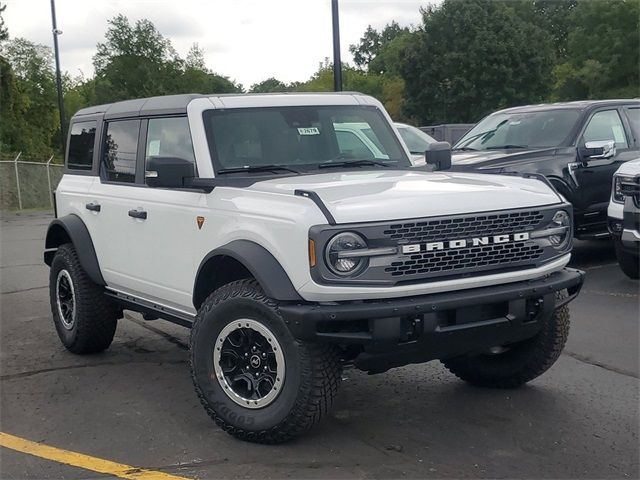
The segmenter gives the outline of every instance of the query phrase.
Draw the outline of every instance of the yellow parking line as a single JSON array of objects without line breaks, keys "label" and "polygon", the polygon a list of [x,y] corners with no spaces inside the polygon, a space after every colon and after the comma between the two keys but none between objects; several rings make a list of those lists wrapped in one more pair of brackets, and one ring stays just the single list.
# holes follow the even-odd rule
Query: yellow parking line
[{"label": "yellow parking line", "polygon": [[0,432],[0,446],[38,457],[100,473],[114,476],[125,479],[146,480],[188,480],[184,477],[180,477],[157,471],[148,470],[114,462],[78,453],[57,448],[34,442],[15,436],[6,433]]}]

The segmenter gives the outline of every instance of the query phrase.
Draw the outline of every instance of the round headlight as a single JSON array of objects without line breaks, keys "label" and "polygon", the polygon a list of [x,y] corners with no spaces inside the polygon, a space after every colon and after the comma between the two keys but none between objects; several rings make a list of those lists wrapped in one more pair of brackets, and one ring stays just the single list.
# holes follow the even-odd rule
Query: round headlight
[{"label": "round headlight", "polygon": [[571,222],[569,214],[565,210],[560,210],[555,213],[552,221],[551,228],[565,227],[565,229],[563,233],[556,234],[549,236],[549,241],[557,250],[565,247],[572,235],[571,228]]},{"label": "round headlight", "polygon": [[332,238],[327,245],[325,252],[325,259],[328,267],[335,275],[344,276],[352,275],[358,272],[367,261],[367,257],[361,257],[357,256],[351,257],[348,255],[349,251],[354,250],[366,249],[367,245],[365,241],[360,235],[349,232],[345,232],[337,235]]}]

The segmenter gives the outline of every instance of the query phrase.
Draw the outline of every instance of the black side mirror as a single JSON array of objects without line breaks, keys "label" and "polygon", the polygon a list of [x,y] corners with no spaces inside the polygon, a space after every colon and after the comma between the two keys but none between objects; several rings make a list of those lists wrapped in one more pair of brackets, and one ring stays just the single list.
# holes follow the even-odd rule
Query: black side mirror
[{"label": "black side mirror", "polygon": [[447,142],[435,142],[429,144],[427,149],[425,152],[425,160],[428,165],[433,165],[435,170],[447,170],[451,168],[451,145]]},{"label": "black side mirror", "polygon": [[149,187],[180,188],[185,187],[185,179],[194,177],[195,173],[194,168],[194,164],[190,161],[181,158],[153,156],[149,158],[146,163],[145,178],[146,183]]}]

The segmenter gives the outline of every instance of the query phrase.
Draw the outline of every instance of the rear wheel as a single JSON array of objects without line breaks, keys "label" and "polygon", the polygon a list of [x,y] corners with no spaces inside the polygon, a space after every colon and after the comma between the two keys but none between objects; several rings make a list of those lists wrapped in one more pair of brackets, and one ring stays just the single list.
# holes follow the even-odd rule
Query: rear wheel
[{"label": "rear wheel", "polygon": [[113,339],[117,323],[117,310],[112,301],[104,295],[104,289],[93,282],[85,272],[80,264],[77,254],[72,244],[64,244],[58,248],[51,264],[49,285],[51,306],[55,328],[62,343],[69,351],[79,354],[96,353],[104,350],[109,347]]},{"label": "rear wheel", "polygon": [[199,310],[191,335],[191,370],[196,391],[207,412],[220,427],[237,438],[258,443],[277,443],[285,441],[311,428],[327,413],[337,392],[341,373],[336,350],[332,347],[298,341],[290,333],[278,311],[276,302],[268,298],[254,280],[240,280],[221,287],[208,297]]},{"label": "rear wheel", "polygon": [[617,260],[622,271],[631,279],[638,279],[640,276],[640,256],[638,253],[634,254],[624,249],[620,239],[614,237],[614,247]]},{"label": "rear wheel", "polygon": [[[568,307],[564,305],[545,318],[540,319],[542,327],[539,333],[532,338],[512,345],[496,348],[494,353],[461,356],[443,361],[444,366],[459,378],[469,383],[477,386],[495,388],[514,388],[538,377],[552,366],[559,357],[567,340],[570,324]],[[558,292],[555,297],[560,300],[565,295]]]}]

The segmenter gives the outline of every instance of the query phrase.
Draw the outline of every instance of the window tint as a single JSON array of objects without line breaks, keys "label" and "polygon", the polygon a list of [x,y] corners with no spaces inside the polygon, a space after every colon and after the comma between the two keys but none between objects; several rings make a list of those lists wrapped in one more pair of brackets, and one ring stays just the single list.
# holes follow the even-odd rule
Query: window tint
[{"label": "window tint", "polygon": [[640,140],[640,108],[629,108],[625,111],[630,122],[636,138],[636,140]]},{"label": "window tint", "polygon": [[108,180],[112,181],[133,183],[135,180],[136,162],[137,146],[140,122],[139,120],[108,122],[103,156],[104,167]]},{"label": "window tint", "polygon": [[342,131],[336,130],[336,136],[341,154],[346,158],[361,159],[372,159],[376,156],[367,145],[352,132],[348,131]]},{"label": "window tint", "polygon": [[627,143],[623,126],[619,115],[616,110],[608,110],[595,113],[592,117],[587,126],[583,135],[584,142],[614,140],[617,148],[627,148]]},{"label": "window tint", "polygon": [[459,140],[453,149],[487,150],[507,147],[540,148],[559,146],[567,139],[579,116],[579,111],[571,109],[552,109],[538,111],[506,113],[502,112],[493,114],[482,120]]},{"label": "window tint", "polygon": [[93,162],[94,144],[96,127],[97,123],[94,121],[75,123],[72,125],[69,142],[67,166],[69,169],[80,170],[91,170]]},{"label": "window tint", "polygon": [[429,148],[429,144],[433,143],[436,141],[425,133],[418,129],[413,127],[398,127],[398,130],[402,138],[405,142],[410,152],[416,154],[422,154]]},{"label": "window tint", "polygon": [[322,163],[352,159],[376,159],[401,166],[409,166],[409,162],[392,130],[381,113],[376,108],[357,106],[299,106],[287,107],[245,108],[204,111],[204,121],[215,170],[250,166],[271,165],[292,166],[295,170],[304,171],[315,169]]},{"label": "window tint", "polygon": [[155,156],[180,158],[195,163],[193,147],[187,117],[180,117],[178,118],[170,118],[150,119],[148,123],[148,128],[145,155],[146,160]]}]

